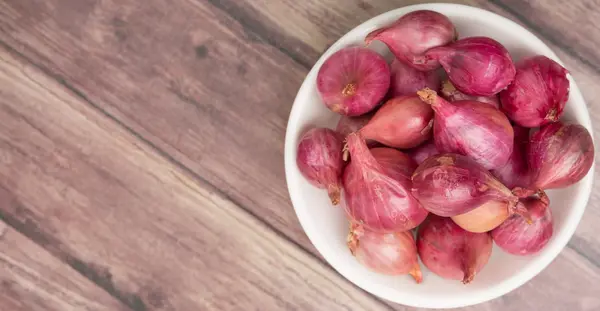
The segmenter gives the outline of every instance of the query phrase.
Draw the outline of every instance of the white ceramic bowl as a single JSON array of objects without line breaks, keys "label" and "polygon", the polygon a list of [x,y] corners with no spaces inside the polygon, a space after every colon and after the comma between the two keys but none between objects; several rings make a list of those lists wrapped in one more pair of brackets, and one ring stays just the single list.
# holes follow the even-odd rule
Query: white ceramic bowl
[{"label": "white ceramic bowl", "polygon": [[[327,109],[321,102],[316,87],[316,76],[321,64],[334,52],[348,45],[362,43],[366,35],[373,30],[393,22],[401,16],[411,11],[423,9],[433,10],[444,14],[450,18],[456,26],[461,37],[476,36],[489,36],[504,44],[515,60],[531,55],[542,54],[560,62],[550,48],[534,35],[514,22],[488,11],[468,6],[452,4],[424,4],[400,8],[380,15],[360,25],[345,35],[326,51],[308,74],[297,95],[289,118],[285,144],[285,167],[288,186],[292,202],[301,224],[310,240],[327,261],[342,275],[368,292],[391,301],[416,307],[449,308],[477,304],[503,295],[525,283],[541,271],[557,256],[573,234],[584,212],[592,187],[593,167],[583,180],[569,188],[548,192],[553,206],[560,207],[552,209],[555,221],[553,238],[541,252],[533,256],[519,257],[506,254],[496,247],[488,264],[476,277],[472,283],[464,286],[461,282],[441,279],[429,271],[422,265],[424,280],[422,284],[416,284],[410,276],[393,277],[376,274],[359,264],[346,248],[345,240],[348,232],[348,224],[342,209],[332,207],[325,192],[310,185],[299,172],[295,162],[298,140],[305,131],[315,126],[335,128],[339,116]],[[563,119],[581,124],[592,132],[590,118],[583,98],[575,82],[571,79],[571,92]],[[374,44],[370,47],[387,56],[391,55],[383,44]]]}]

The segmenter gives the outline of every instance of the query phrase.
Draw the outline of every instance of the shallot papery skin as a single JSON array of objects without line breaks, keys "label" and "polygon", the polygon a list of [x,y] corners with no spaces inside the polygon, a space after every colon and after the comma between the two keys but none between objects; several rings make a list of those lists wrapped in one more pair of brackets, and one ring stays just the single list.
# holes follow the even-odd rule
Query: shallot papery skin
[{"label": "shallot papery skin", "polygon": [[505,47],[498,42],[490,38],[484,37],[469,37],[457,41],[448,45],[435,48],[428,50],[424,57],[425,61],[431,59],[438,60],[444,68],[447,73],[450,80],[455,87],[462,92],[469,95],[490,96],[494,95],[507,87],[513,80],[515,76],[516,70],[511,58]]},{"label": "shallot papery skin", "polygon": [[428,158],[435,155],[439,154],[439,152],[436,147],[434,142],[433,141],[429,141],[429,142],[423,144],[413,149],[408,153],[411,158],[419,165],[423,162]]},{"label": "shallot papery skin", "polygon": [[389,100],[378,110],[368,124],[363,127],[360,131],[361,137],[379,142],[387,146],[397,148],[412,148],[422,143],[431,137],[434,113],[430,105],[424,103],[417,95],[397,97]]},{"label": "shallot papery skin", "polygon": [[365,230],[359,225],[353,224],[347,239],[348,248],[360,263],[375,272],[388,275],[399,275],[410,274],[418,284],[422,282],[422,273],[418,261],[417,251],[415,241],[411,231],[388,233],[379,233]]},{"label": "shallot papery skin", "polygon": [[330,129],[324,128],[313,128],[306,132],[300,140],[297,151],[297,165],[301,173],[310,183],[319,188],[326,189],[333,205],[337,205],[340,201],[341,183],[341,177],[344,164],[342,156],[343,141],[339,134]]},{"label": "shallot papery skin", "polygon": [[412,175],[418,166],[414,161],[414,160],[404,153],[392,148],[378,147],[370,149],[371,154],[389,175],[406,184],[410,184]]},{"label": "shallot papery skin", "polygon": [[438,61],[434,59],[430,59],[426,61],[420,58],[417,63],[416,58],[432,48],[445,45],[455,40],[457,36],[455,28],[451,21],[444,15],[433,11],[425,10],[419,10],[406,14],[390,25],[376,30],[367,35],[364,43],[369,44],[375,40],[383,41],[397,58],[416,69],[423,71],[429,71],[438,68],[440,65]]},{"label": "shallot papery skin", "polygon": [[466,213],[452,217],[453,221],[462,228],[470,232],[478,233],[491,231],[493,229],[497,227],[507,219],[511,213],[508,202],[492,200]]},{"label": "shallot papery skin", "polygon": [[388,94],[389,97],[407,96],[412,96],[416,94],[416,92],[426,87],[436,90],[440,89],[441,85],[441,79],[440,74],[436,71],[420,71],[401,61],[394,59],[391,64],[391,82]]},{"label": "shallot papery skin", "polygon": [[488,233],[475,233],[469,232],[461,228],[457,225],[449,218],[442,218],[431,214],[424,223],[419,227],[417,235],[417,247],[418,253],[422,261],[427,268],[442,278],[460,280],[465,284],[470,283],[477,273],[481,271],[487,263],[491,255],[492,249],[492,239]]},{"label": "shallot papery skin", "polygon": [[407,156],[398,151],[394,152],[397,156],[395,161],[391,151],[377,151],[373,153],[368,149],[363,138],[357,133],[348,135],[347,144],[351,158],[343,174],[343,183],[345,203],[344,207],[349,218],[353,223],[360,224],[367,230],[383,233],[398,232],[409,230],[419,225],[426,217],[428,213],[414,197],[410,192],[411,182],[406,173],[417,165]]},{"label": "shallot papery skin", "polygon": [[383,100],[390,86],[390,70],[389,66],[383,57],[370,49],[362,47],[348,47],[340,50],[329,57],[322,65],[317,76],[317,88],[325,105],[331,110],[342,115],[355,116],[364,114],[372,110]]},{"label": "shallot papery skin", "polygon": [[445,217],[450,217],[466,213],[478,207],[491,200],[505,201],[510,203],[511,208],[515,205],[518,199],[499,181],[488,171],[468,157],[456,154],[446,153],[430,157],[418,166],[412,177],[412,193],[419,201],[425,209],[434,214]]},{"label": "shallot papery skin", "polygon": [[468,156],[489,170],[499,168],[506,164],[512,152],[514,135],[513,129],[507,117],[499,110],[490,105],[475,101],[458,101],[450,103],[431,90],[427,89],[417,92],[422,100],[430,104],[435,112],[433,135],[437,149],[441,152],[457,153]]},{"label": "shallot papery skin", "polygon": [[594,149],[593,140],[590,134],[586,128],[578,124],[566,124],[559,121],[555,123],[547,124],[531,136],[529,146],[527,152],[527,158],[532,176],[531,188],[538,190],[561,188],[569,186],[579,181],[586,176],[592,165],[594,160]]},{"label": "shallot papery skin", "polygon": [[512,153],[506,164],[498,169],[492,170],[492,174],[502,182],[507,188],[512,189],[516,187],[520,187],[525,188],[529,187],[530,179],[529,167],[527,163],[526,152],[529,141],[529,135],[530,129],[516,125],[513,127],[514,135],[514,143]]},{"label": "shallot papery skin", "polygon": [[516,75],[512,84],[505,90],[500,93],[500,97],[503,110],[509,118],[519,125],[530,128],[537,127],[548,123],[555,122],[561,117],[564,108],[569,96],[570,85],[567,75],[568,71],[558,63],[542,55],[531,57],[519,61],[516,65]]},{"label": "shallot papery skin", "polygon": [[492,231],[492,236],[495,243],[502,249],[510,254],[519,255],[527,255],[539,252],[548,242],[553,234],[553,225],[552,212],[548,205],[548,201],[544,202],[543,200],[536,198],[527,198],[522,200],[530,215],[531,221],[529,222],[524,218],[519,215],[513,215]]},{"label": "shallot papery skin", "polygon": [[487,96],[480,96],[470,95],[463,93],[455,88],[449,80],[445,80],[442,84],[441,91],[442,96],[447,100],[451,102],[463,100],[467,100],[476,101],[489,104],[496,108],[500,108],[500,103],[499,99],[497,95]]}]

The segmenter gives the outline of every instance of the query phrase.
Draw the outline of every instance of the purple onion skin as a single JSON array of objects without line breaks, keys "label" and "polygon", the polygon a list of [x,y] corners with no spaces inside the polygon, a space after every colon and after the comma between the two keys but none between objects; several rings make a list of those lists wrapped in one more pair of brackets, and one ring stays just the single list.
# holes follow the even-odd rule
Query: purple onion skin
[{"label": "purple onion skin", "polygon": [[[417,165],[407,156],[396,150],[379,151],[371,152],[360,135],[353,133],[348,136],[347,141],[351,159],[343,174],[344,200],[344,207],[349,219],[354,223],[359,224],[367,230],[382,233],[402,232],[418,226],[426,217],[428,213],[413,196],[410,191],[411,187],[411,182],[406,173]],[[393,154],[397,155],[395,160]]]},{"label": "purple onion skin", "polygon": [[436,90],[441,88],[441,77],[437,71],[420,71],[401,61],[394,59],[391,64],[391,80],[390,89],[388,95],[391,98],[401,96],[414,96],[416,92],[426,87]]},{"label": "purple onion skin", "polygon": [[442,84],[441,90],[440,92],[444,98],[450,102],[465,100],[476,101],[484,103],[489,104],[496,108],[500,108],[500,101],[497,95],[487,96],[479,96],[469,95],[461,92],[455,88],[449,80],[445,80]]},{"label": "purple onion skin", "polygon": [[434,59],[423,60],[420,56],[430,49],[436,47],[445,45],[455,40],[457,36],[456,29],[450,20],[444,15],[433,11],[425,10],[420,10],[411,12],[403,16],[391,25],[376,30],[367,35],[365,42],[368,46],[373,40],[379,40],[386,44],[398,60],[402,61],[416,69],[423,71],[432,71],[440,66],[438,61]]},{"label": "purple onion skin", "polygon": [[507,163],[498,169],[492,170],[492,174],[501,181],[504,185],[510,189],[517,187],[526,188],[530,187],[530,180],[531,178],[528,165],[527,163],[526,152],[529,141],[529,135],[530,129],[516,125],[513,127],[514,135],[514,144],[512,153]]},{"label": "purple onion skin", "polygon": [[466,231],[457,225],[449,218],[442,218],[431,214],[424,223],[419,228],[417,234],[417,247],[418,253],[425,266],[434,273],[443,278],[461,280],[465,284],[470,283],[477,273],[481,271],[489,260],[492,251],[493,243],[489,233],[474,233]]},{"label": "purple onion skin", "polygon": [[434,142],[433,141],[429,141],[429,142],[423,144],[411,150],[410,149],[409,155],[416,163],[420,165],[422,163],[428,158],[435,155],[439,154],[439,152],[436,147]]},{"label": "purple onion skin", "polygon": [[553,189],[567,187],[579,181],[586,176],[592,165],[594,160],[594,149],[593,140],[590,134],[586,128],[577,124],[566,124],[559,121],[555,123],[547,124],[531,136],[529,146],[527,152],[527,160],[532,173],[532,177],[531,188],[538,189]]},{"label": "purple onion skin", "polygon": [[438,60],[444,68],[448,74],[449,79],[456,88],[465,94],[483,96],[491,96],[496,94],[507,87],[513,80],[515,76],[516,70],[511,58],[506,48],[496,41],[490,38],[484,37],[469,37],[457,41],[448,45],[430,49],[422,59],[431,59]]},{"label": "purple onion skin", "polygon": [[520,215],[513,215],[492,231],[492,237],[495,243],[502,249],[510,254],[523,256],[533,254],[539,252],[548,242],[553,234],[553,222],[551,210],[546,203],[537,198],[526,198],[521,201],[527,209],[530,216],[530,223]]},{"label": "purple onion skin", "polygon": [[486,169],[468,157],[456,154],[446,153],[430,157],[418,166],[412,177],[412,194],[416,197],[426,210],[434,214],[444,217],[451,217],[466,213],[491,200],[512,202],[516,203],[517,198],[499,181]]},{"label": "purple onion skin", "polygon": [[339,134],[327,128],[315,128],[306,132],[300,140],[297,153],[297,165],[302,175],[314,186],[327,190],[333,205],[337,205],[340,199],[341,185],[341,177],[344,164],[342,157],[343,142]]},{"label": "purple onion skin", "polygon": [[329,57],[322,65],[317,76],[317,88],[325,105],[331,110],[337,113],[348,116],[358,116],[373,110],[384,98],[389,88],[391,75],[389,66],[383,57],[372,50],[362,47],[348,47],[340,50]]},{"label": "purple onion skin", "polygon": [[433,132],[434,139],[437,149],[441,152],[457,153],[468,156],[489,170],[499,168],[506,164],[512,152],[514,135],[513,129],[508,119],[502,112],[488,104],[474,101],[458,101],[451,104],[431,90],[424,90],[417,92],[422,100],[431,104],[435,112]]},{"label": "purple onion skin", "polygon": [[564,108],[569,96],[570,87],[570,83],[567,77],[568,71],[558,63],[544,56],[539,55],[522,60],[516,64],[517,69],[515,79],[511,85],[505,90],[500,93],[502,109],[511,120],[522,126],[531,128],[555,122],[562,116]]}]

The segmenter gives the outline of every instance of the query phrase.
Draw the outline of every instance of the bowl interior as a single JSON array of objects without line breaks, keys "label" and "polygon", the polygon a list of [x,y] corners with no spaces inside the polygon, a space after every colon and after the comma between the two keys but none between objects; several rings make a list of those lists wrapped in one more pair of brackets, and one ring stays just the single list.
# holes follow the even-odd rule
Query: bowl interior
[{"label": "bowl interior", "polygon": [[[504,44],[515,60],[531,55],[542,54],[560,62],[556,56],[542,41],[520,26],[513,22],[488,11],[462,5],[446,4],[427,4],[401,8],[378,16],[357,27],[342,38],[325,53],[309,73],[297,96],[291,113],[286,136],[285,156],[287,180],[291,198],[298,217],[307,235],[318,250],[337,271],[362,288],[376,295],[398,303],[419,307],[449,308],[476,304],[502,295],[516,288],[537,274],[555,258],[572,235],[581,217],[591,191],[592,171],[579,183],[568,188],[548,192],[555,221],[554,225],[555,233],[548,245],[539,253],[533,256],[519,257],[506,254],[495,246],[489,263],[470,285],[464,285],[457,281],[444,280],[431,273],[421,264],[424,274],[424,282],[418,285],[408,276],[391,277],[373,273],[358,263],[346,248],[345,240],[348,232],[348,224],[342,209],[332,207],[325,192],[313,187],[302,177],[295,164],[296,149],[299,137],[308,129],[316,126],[334,128],[339,116],[325,108],[318,95],[315,82],[318,69],[328,56],[343,47],[354,44],[362,44],[364,38],[370,31],[394,21],[407,12],[422,9],[430,9],[447,15],[457,27],[460,37],[477,36],[488,36]],[[575,83],[571,79],[571,95],[566,107],[564,120],[577,122],[591,130],[591,124],[585,103]],[[391,55],[383,44],[376,42],[370,47],[391,59]]]}]

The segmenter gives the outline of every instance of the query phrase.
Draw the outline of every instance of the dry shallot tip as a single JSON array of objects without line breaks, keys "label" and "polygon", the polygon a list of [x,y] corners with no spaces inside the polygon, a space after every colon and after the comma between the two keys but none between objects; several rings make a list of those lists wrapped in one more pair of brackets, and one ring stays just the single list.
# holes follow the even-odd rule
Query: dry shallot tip
[{"label": "dry shallot tip", "polygon": [[415,280],[417,284],[418,284],[422,283],[423,277],[421,269],[417,261],[414,266],[409,272],[409,273]]},{"label": "dry shallot tip", "polygon": [[512,192],[516,197],[521,198],[526,198],[536,194],[536,191],[533,190],[520,187],[517,187],[513,188]]},{"label": "dry shallot tip", "polygon": [[437,96],[437,94],[435,91],[428,88],[425,88],[417,92],[418,96],[420,97],[422,101],[431,105],[435,105]]},{"label": "dry shallot tip", "polygon": [[328,187],[328,195],[333,205],[338,205],[340,201],[341,191],[340,186],[337,184],[330,184]]},{"label": "dry shallot tip", "polygon": [[551,204],[550,203],[549,197],[547,195],[544,191],[540,189],[537,193],[538,196],[541,202],[547,205]]},{"label": "dry shallot tip", "polygon": [[351,96],[355,94],[356,92],[356,83],[352,82],[346,85],[342,91],[342,94],[345,96]]},{"label": "dry shallot tip", "polygon": [[466,266],[463,268],[465,272],[464,275],[464,277],[462,281],[462,284],[469,284],[474,278],[476,274],[475,267],[471,265],[472,266]]},{"label": "dry shallot tip", "polygon": [[342,158],[344,162],[347,162],[349,158],[350,153],[349,152],[348,146],[346,140],[342,149]]}]

